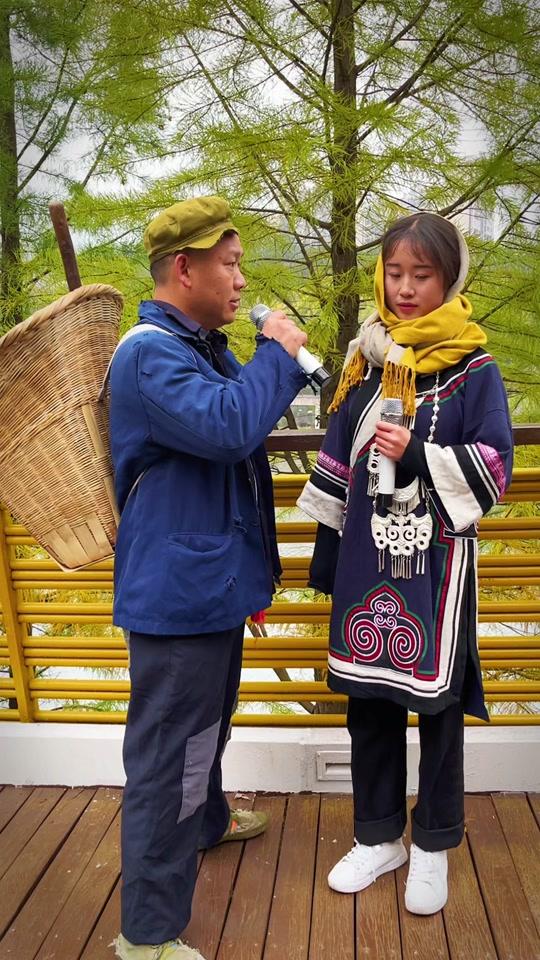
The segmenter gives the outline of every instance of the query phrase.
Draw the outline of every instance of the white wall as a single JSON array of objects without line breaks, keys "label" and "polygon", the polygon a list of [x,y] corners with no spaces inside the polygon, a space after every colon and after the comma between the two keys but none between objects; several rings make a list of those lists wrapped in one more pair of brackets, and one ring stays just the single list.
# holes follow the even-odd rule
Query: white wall
[{"label": "white wall", "polygon": [[[347,792],[351,791],[349,739],[345,730],[331,728],[315,729],[247,728],[234,728],[223,762],[225,789],[288,792]],[[124,780],[121,755],[124,726],[94,724],[24,724],[7,722],[0,724],[0,784],[81,785],[123,785]],[[472,727],[466,729],[466,789],[471,792],[484,791],[540,791],[540,727],[509,727]],[[417,727],[408,730],[409,792],[416,791],[419,750]]]}]

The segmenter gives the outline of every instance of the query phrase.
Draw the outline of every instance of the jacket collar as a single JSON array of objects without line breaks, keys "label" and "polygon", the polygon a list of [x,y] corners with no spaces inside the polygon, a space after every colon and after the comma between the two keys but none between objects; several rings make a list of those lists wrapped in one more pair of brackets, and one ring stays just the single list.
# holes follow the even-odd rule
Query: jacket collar
[{"label": "jacket collar", "polygon": [[204,332],[201,327],[175,307],[163,301],[146,300],[141,302],[138,309],[139,323],[151,322],[176,335],[193,339],[199,339]]},{"label": "jacket collar", "polygon": [[227,348],[228,342],[227,337],[222,331],[218,330],[207,331],[177,308],[163,301],[147,300],[141,302],[138,309],[139,323],[151,322],[176,335],[190,339],[209,343],[217,353],[223,353]]}]

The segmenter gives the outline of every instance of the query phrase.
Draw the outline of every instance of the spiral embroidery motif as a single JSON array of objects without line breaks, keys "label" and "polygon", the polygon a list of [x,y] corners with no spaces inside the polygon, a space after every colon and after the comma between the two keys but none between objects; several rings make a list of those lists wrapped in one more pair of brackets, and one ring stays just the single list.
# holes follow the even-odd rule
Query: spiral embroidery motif
[{"label": "spiral embroidery motif", "polygon": [[405,671],[414,671],[422,656],[425,639],[420,621],[406,610],[403,599],[390,588],[367,596],[364,605],[356,605],[350,608],[343,621],[343,632],[353,663],[373,663],[380,660],[382,665]]},{"label": "spiral embroidery motif", "polygon": [[354,660],[360,660],[363,662],[371,662],[377,660],[381,655],[383,648],[383,637],[378,627],[357,613],[353,613],[348,617],[346,628],[348,638],[351,649],[354,655]]},{"label": "spiral embroidery motif", "polygon": [[393,598],[389,599],[380,597],[375,599],[371,606],[374,614],[374,623],[379,627],[395,627],[397,624],[396,616],[399,611],[398,605]]},{"label": "spiral embroidery motif", "polygon": [[421,638],[419,632],[406,626],[397,626],[390,634],[387,642],[388,652],[393,665],[400,669],[406,669],[416,662],[420,654],[421,648]]}]

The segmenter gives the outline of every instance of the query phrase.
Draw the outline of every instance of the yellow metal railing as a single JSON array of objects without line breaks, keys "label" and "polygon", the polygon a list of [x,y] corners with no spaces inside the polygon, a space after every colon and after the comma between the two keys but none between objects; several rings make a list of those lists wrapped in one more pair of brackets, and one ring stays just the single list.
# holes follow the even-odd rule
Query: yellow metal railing
[{"label": "yellow metal railing", "polygon": [[[65,573],[39,549],[29,533],[2,510],[0,528],[0,600],[2,633],[0,637],[0,692],[0,720],[124,723],[129,690],[127,675],[113,673],[114,668],[125,670],[128,664],[124,636],[111,625],[113,561],[98,563],[81,572]],[[492,722],[508,724],[540,724],[540,711],[533,706],[540,702],[540,633],[534,625],[540,622],[540,554],[534,541],[540,539],[540,517],[514,516],[512,509],[498,510],[480,523],[480,540],[502,541],[504,553],[482,553],[479,565],[480,623],[504,625],[496,635],[482,635],[479,640],[487,703],[501,705]],[[282,557],[284,572],[282,587],[267,616],[270,636],[251,636],[245,640],[244,667],[280,671],[280,679],[245,681],[240,686],[240,703],[281,704],[280,712],[236,713],[235,722],[244,725],[336,726],[345,723],[342,708],[345,698],[330,692],[323,679],[289,679],[289,670],[325,671],[329,602],[319,602],[306,587],[310,547],[305,545],[302,555]],[[503,503],[508,505],[540,501],[540,469],[517,469]],[[315,523],[280,517],[278,512],[278,537],[281,544],[310,545],[315,537]],[[307,476],[276,475],[274,487],[277,510],[293,507]],[[101,670],[99,679],[87,673]],[[286,711],[294,703],[294,712]]]}]

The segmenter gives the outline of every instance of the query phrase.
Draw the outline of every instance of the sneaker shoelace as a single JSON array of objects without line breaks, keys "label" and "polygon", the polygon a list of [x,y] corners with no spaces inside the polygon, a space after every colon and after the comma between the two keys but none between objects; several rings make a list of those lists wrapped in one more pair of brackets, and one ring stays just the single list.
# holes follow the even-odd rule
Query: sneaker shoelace
[{"label": "sneaker shoelace", "polygon": [[345,862],[349,862],[361,870],[368,869],[373,882],[375,879],[375,873],[373,859],[373,853],[374,847],[359,844],[355,839],[352,849],[343,858]]},{"label": "sneaker shoelace", "polygon": [[432,880],[437,878],[439,874],[437,867],[437,860],[433,853],[426,851],[422,851],[421,857],[415,852],[411,857],[408,880],[419,880],[430,883]]},{"label": "sneaker shoelace", "polygon": [[156,951],[154,955],[153,960],[161,960],[169,955],[169,948],[179,945],[184,946],[181,940],[177,939],[175,940],[166,942],[165,944],[161,944],[155,947]]}]

